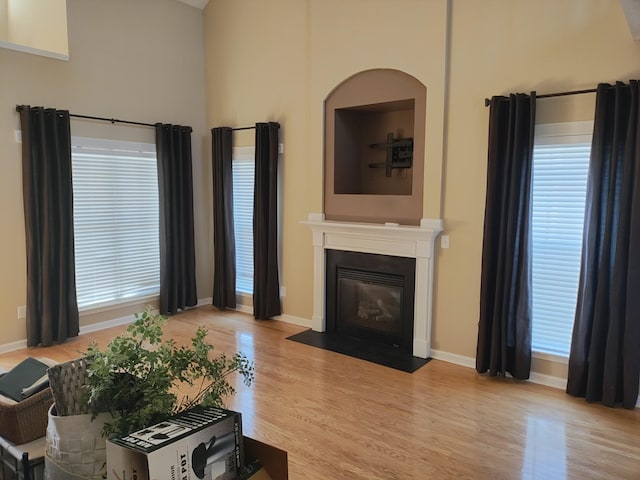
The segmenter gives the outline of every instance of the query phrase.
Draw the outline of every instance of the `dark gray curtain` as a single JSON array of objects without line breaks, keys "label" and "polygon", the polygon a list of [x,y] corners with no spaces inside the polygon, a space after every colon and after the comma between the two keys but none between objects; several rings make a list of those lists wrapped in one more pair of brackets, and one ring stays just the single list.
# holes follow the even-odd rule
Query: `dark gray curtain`
[{"label": "dark gray curtain", "polygon": [[233,186],[232,163],[232,129],[227,127],[212,128],[212,159],[214,207],[214,262],[213,305],[219,309],[236,308],[236,278],[235,255],[235,239],[233,215]]},{"label": "dark gray curtain", "polygon": [[69,112],[37,107],[22,106],[17,108],[21,115],[22,146],[23,192],[26,237],[27,271],[27,346],[46,346],[63,341],[70,337],[77,336],[79,331],[79,318],[76,295],[74,245],[73,202],[70,125]]},{"label": "dark gray curtain", "polygon": [[156,145],[158,168],[160,215],[160,314],[171,314],[197,304],[195,265],[192,161],[191,140],[191,127],[174,125],[156,124]]},{"label": "dark gray curtain", "polygon": [[530,199],[535,118],[535,95],[513,94],[508,97],[492,97],[490,109],[487,184],[482,259],[480,312],[476,364],[477,372],[493,375],[509,373],[516,379],[527,379],[530,373],[531,359],[531,292]]},{"label": "dark gray curtain", "polygon": [[567,392],[572,395],[584,397],[589,401],[599,401],[608,406],[622,405],[626,408],[634,408],[638,396],[640,368],[640,146],[638,141],[640,125],[640,87],[638,81],[633,81],[628,85],[617,83],[614,87],[603,83],[597,87],[596,107],[586,200],[582,260],[575,320],[569,362]]},{"label": "dark gray curtain", "polygon": [[267,319],[281,314],[281,308],[279,292],[278,257],[278,170],[279,124],[273,122],[256,124],[254,211],[254,290],[253,294],[254,314],[255,319]]}]

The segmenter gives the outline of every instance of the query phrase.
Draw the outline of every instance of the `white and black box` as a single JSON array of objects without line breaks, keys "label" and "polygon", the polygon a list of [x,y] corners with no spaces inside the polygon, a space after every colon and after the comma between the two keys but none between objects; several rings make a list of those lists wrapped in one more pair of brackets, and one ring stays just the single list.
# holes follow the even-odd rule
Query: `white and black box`
[{"label": "white and black box", "polygon": [[241,413],[210,407],[197,407],[149,427],[135,432],[124,437],[107,440],[107,479],[120,480],[234,480],[239,478],[244,464],[241,418]]}]

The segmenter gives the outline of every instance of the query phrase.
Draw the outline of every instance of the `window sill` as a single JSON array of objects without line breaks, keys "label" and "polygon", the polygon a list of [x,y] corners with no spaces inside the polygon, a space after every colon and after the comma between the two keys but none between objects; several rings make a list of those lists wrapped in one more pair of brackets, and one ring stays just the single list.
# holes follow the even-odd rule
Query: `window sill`
[{"label": "window sill", "polygon": [[124,301],[117,301],[101,304],[98,306],[82,309],[79,310],[80,316],[87,316],[115,310],[128,307],[140,305],[148,305],[150,304],[157,307],[159,300],[159,294],[143,296]]},{"label": "window sill", "polygon": [[551,362],[567,365],[568,363],[568,356],[563,355],[537,351],[533,351],[532,354],[533,358]]}]

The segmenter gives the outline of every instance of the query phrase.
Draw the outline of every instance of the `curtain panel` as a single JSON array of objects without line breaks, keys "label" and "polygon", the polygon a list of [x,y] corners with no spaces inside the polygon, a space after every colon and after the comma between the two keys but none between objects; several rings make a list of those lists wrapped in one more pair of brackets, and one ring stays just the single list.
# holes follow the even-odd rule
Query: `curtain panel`
[{"label": "curtain panel", "polygon": [[214,259],[213,305],[220,309],[236,309],[236,269],[233,197],[232,148],[232,129],[228,127],[219,127],[211,129],[212,137],[212,159],[213,185]]},{"label": "curtain panel", "polygon": [[158,167],[160,227],[160,314],[171,314],[197,304],[194,234],[191,127],[165,124],[156,124],[156,147]]},{"label": "curtain panel", "polygon": [[254,291],[253,295],[254,315],[255,319],[267,319],[281,314],[280,287],[278,269],[278,172],[279,124],[274,122],[256,124],[255,143],[255,162],[254,217]]},{"label": "curtain panel", "polygon": [[600,84],[597,89],[593,139],[587,186],[582,256],[576,312],[569,361],[567,391],[571,395],[585,397],[587,401],[601,401],[604,405],[634,408],[638,397],[640,370],[640,110],[640,82],[632,81],[628,85],[621,83],[614,85]]},{"label": "curtain panel", "polygon": [[22,145],[23,194],[25,223],[27,267],[27,346],[46,346],[61,342],[79,334],[79,317],[76,294],[74,248],[73,202],[70,121],[69,112],[39,107],[22,106],[17,108],[21,117]]},{"label": "curtain panel", "polygon": [[490,107],[487,183],[482,260],[480,312],[476,362],[477,372],[492,375],[510,373],[515,379],[527,379],[530,373],[531,361],[531,265],[530,230],[531,214],[530,201],[535,113],[535,95],[513,94],[508,97],[492,97]]}]

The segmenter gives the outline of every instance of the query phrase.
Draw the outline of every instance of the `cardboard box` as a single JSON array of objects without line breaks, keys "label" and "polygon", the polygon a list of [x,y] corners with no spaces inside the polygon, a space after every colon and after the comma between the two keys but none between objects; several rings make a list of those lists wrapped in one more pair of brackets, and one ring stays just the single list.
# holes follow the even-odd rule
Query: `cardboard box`
[{"label": "cardboard box", "polygon": [[248,467],[255,466],[257,461],[257,469],[248,468],[243,478],[254,480],[288,480],[288,456],[287,452],[272,446],[245,436],[243,439],[244,447],[244,452]]},{"label": "cardboard box", "polygon": [[119,480],[234,480],[239,478],[244,465],[244,445],[242,439],[241,414],[212,407],[197,407],[160,423],[130,434],[124,437],[107,441],[107,479]]}]

